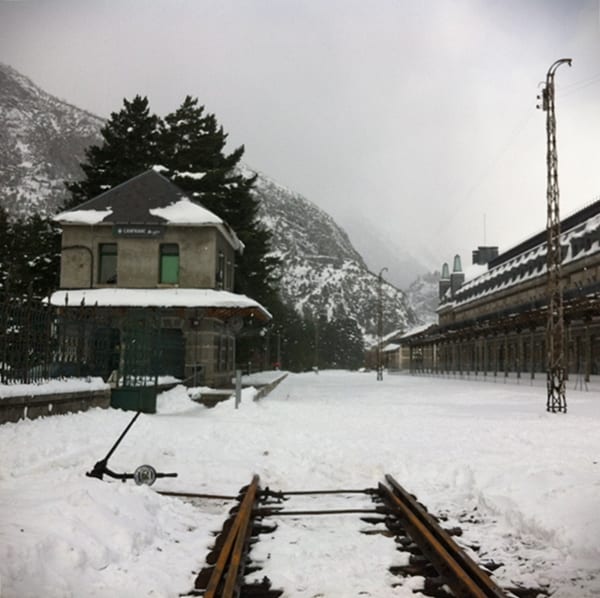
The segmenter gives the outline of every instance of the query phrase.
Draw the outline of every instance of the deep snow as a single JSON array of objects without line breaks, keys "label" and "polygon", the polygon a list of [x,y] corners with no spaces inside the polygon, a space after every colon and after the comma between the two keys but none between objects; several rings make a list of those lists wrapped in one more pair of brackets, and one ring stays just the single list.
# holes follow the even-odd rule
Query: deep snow
[{"label": "deep snow", "polygon": [[[209,410],[190,401],[182,386],[160,395],[158,415],[141,415],[108,464],[115,471],[129,471],[146,462],[163,471],[178,471],[179,478],[158,480],[152,488],[88,478],[83,474],[104,456],[133,415],[129,412],[97,409],[84,413],[0,425],[0,578],[2,598],[51,597],[176,596],[190,590],[213,537],[211,532],[220,529],[231,502],[207,500],[196,506],[154,493],[155,488],[234,495],[256,472],[273,489],[365,488],[374,486],[389,472],[435,513],[448,515],[448,526],[462,526],[461,544],[482,547],[474,557],[503,564],[494,574],[500,585],[548,586],[555,598],[600,596],[600,392],[568,389],[569,414],[546,414],[543,387],[388,374],[378,383],[374,373],[323,372],[290,376],[265,399],[253,403],[248,390],[238,410],[231,399]],[[388,567],[405,559],[390,539],[356,533],[366,525],[353,515],[328,520],[283,520],[273,537],[262,537],[252,554],[265,568],[250,578],[270,577],[274,587],[284,587],[288,596],[386,596],[414,596],[409,586],[420,584],[418,579],[394,589]],[[290,508],[308,505],[313,498],[295,499]],[[351,498],[353,506],[368,499]]]}]

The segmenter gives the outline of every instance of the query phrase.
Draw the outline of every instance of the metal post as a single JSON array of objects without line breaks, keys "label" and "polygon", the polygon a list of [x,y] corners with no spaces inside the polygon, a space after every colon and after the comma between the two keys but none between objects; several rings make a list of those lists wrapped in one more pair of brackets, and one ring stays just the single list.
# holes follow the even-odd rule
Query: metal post
[{"label": "metal post", "polygon": [[[382,292],[383,272],[389,270],[385,267],[380,270],[378,277],[378,323],[377,332],[378,336],[377,345],[377,381],[383,380],[382,348],[383,328],[383,296]],[[411,369],[412,367],[412,354],[411,356]]]},{"label": "metal post", "polygon": [[319,314],[317,313],[315,320],[315,337],[314,360],[314,364],[313,371],[318,374],[319,368]]},{"label": "metal post", "polygon": [[235,382],[236,380],[235,393],[235,409],[238,409],[240,402],[241,404],[242,381],[242,374],[241,370],[237,369],[236,374]]},{"label": "metal post", "polygon": [[278,369],[282,369],[281,354],[281,334],[279,331],[277,334],[277,359]]},{"label": "metal post", "polygon": [[547,412],[567,412],[565,386],[563,297],[562,290],[561,272],[562,252],[560,241],[559,191],[558,182],[554,80],[555,72],[560,65],[566,63],[571,67],[572,59],[560,59],[553,63],[547,73],[545,86],[542,93],[542,108],[546,113],[547,149],[547,280],[548,310],[546,332],[547,370]]}]

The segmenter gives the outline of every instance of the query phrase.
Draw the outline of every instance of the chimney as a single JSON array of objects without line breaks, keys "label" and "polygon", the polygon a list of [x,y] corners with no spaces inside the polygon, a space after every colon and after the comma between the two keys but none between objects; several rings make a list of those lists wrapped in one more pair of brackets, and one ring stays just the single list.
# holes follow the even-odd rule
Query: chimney
[{"label": "chimney", "polygon": [[450,277],[450,283],[451,293],[453,297],[458,290],[463,284],[465,279],[465,275],[462,271],[461,260],[458,254],[454,256],[453,271]]},{"label": "chimney", "polygon": [[439,282],[439,299],[441,300],[444,296],[450,286],[450,278],[449,267],[447,263],[443,263],[441,276]]},{"label": "chimney", "polygon": [[479,246],[477,250],[473,250],[472,255],[472,264],[485,265],[498,256],[498,246]]}]

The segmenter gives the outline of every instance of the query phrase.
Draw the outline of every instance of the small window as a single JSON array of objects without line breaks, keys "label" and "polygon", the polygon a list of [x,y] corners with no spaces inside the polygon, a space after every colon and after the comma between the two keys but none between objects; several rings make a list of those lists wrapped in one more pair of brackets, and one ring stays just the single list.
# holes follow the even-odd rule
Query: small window
[{"label": "small window", "polygon": [[233,265],[232,261],[229,259],[227,260],[226,275],[226,288],[228,289],[232,289],[233,287]]},{"label": "small window", "polygon": [[101,284],[117,284],[117,243],[104,243],[99,245],[99,259],[98,282]]},{"label": "small window", "polygon": [[221,250],[218,255],[218,260],[216,276],[217,289],[223,289],[225,281],[225,258],[224,254]]},{"label": "small window", "polygon": [[179,248],[177,244],[160,244],[160,283],[165,284],[177,284],[179,281]]}]

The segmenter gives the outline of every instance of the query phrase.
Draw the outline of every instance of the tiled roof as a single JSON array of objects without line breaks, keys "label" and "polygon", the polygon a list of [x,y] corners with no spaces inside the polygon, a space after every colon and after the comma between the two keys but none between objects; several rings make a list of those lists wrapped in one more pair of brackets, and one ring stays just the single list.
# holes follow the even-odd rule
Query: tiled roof
[{"label": "tiled roof", "polygon": [[92,211],[105,212],[111,210],[100,222],[105,223],[123,223],[156,224],[165,223],[165,219],[151,213],[152,209],[168,207],[185,197],[184,192],[166,178],[153,170],[149,170],[71,209],[61,213],[55,218],[60,222],[64,221],[69,222],[69,215],[75,212]]},{"label": "tiled roof", "polygon": [[182,190],[161,174],[151,169],[69,210],[60,213],[53,219],[62,224],[106,225],[123,224],[151,225],[172,224],[183,226],[201,226],[210,225],[218,227],[237,250],[243,250],[243,245],[233,230],[223,220],[196,201],[189,198]]}]

